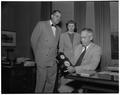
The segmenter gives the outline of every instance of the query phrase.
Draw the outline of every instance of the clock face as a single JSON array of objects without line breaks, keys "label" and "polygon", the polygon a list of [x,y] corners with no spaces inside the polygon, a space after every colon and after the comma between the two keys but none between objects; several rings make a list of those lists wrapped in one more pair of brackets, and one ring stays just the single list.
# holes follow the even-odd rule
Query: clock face
[{"label": "clock face", "polygon": [[69,65],[70,67],[70,64],[67,60],[66,62],[65,60],[64,65],[68,67]]},{"label": "clock face", "polygon": [[62,59],[65,59],[65,56],[64,55],[60,55],[61,60]]}]

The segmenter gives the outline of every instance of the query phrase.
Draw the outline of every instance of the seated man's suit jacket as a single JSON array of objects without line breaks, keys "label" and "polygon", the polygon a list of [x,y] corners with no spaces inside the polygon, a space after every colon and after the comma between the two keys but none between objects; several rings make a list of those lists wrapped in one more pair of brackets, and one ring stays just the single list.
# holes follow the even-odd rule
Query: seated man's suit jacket
[{"label": "seated man's suit jacket", "polygon": [[[79,73],[79,71],[84,70],[95,70],[99,64],[102,52],[100,47],[99,46],[94,44],[95,43],[91,43],[87,50],[86,51],[86,52],[82,60],[82,64],[81,62],[80,66],[76,66],[75,69],[76,69],[76,73]],[[75,53],[74,51],[75,55],[75,61],[76,63],[78,59],[81,54],[82,50],[83,49],[81,44],[75,47]]]}]

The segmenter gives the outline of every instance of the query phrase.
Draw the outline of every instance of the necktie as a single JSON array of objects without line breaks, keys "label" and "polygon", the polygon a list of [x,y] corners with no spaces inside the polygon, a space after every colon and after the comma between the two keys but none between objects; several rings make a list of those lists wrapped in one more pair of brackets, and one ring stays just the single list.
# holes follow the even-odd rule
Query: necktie
[{"label": "necktie", "polygon": [[75,65],[76,66],[80,66],[83,58],[86,52],[86,46],[84,50],[78,59]]}]

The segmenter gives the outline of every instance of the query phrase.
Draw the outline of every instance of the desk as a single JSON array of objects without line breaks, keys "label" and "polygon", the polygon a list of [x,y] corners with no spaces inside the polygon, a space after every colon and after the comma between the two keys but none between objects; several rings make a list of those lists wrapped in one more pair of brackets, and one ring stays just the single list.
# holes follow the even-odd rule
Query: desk
[{"label": "desk", "polygon": [[19,65],[15,65],[17,66],[2,66],[2,93],[5,93],[3,94],[8,93],[34,93],[35,83],[35,71],[36,73],[35,68],[35,66],[30,66],[26,67]]},{"label": "desk", "polygon": [[75,79],[73,80],[77,81],[82,84],[81,88],[85,90],[83,91],[86,93],[90,92],[93,93],[118,93],[119,89],[119,82],[118,81],[114,81],[105,79],[99,79],[99,77],[83,77],[79,75],[67,75],[66,78],[71,79]]}]

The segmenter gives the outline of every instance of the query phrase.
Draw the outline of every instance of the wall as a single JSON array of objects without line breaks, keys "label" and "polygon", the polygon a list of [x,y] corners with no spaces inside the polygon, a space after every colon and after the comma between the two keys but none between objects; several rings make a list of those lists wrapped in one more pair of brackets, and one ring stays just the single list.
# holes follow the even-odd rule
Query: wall
[{"label": "wall", "polygon": [[1,9],[1,14],[2,12],[1,17],[1,21],[2,27],[1,25],[1,30],[4,30],[15,31],[15,23],[14,12],[14,8],[12,4],[10,5],[7,3],[3,3]]},{"label": "wall", "polygon": [[[14,9],[13,5],[11,4],[5,3],[0,4],[2,5],[1,10],[1,31],[5,31],[16,32],[15,24]],[[3,46],[5,47],[1,47],[1,55],[3,56],[7,56],[12,59],[15,59],[13,58],[17,55],[15,55],[15,51],[16,47],[11,47],[7,46],[9,47]],[[9,53],[5,51],[11,51]]]},{"label": "wall", "polygon": [[16,22],[15,20],[17,35],[17,45],[16,49],[17,47],[16,53],[17,51],[17,56],[21,56],[30,57],[31,55],[31,49],[30,45],[31,47],[30,40],[31,34],[34,28],[34,27],[36,24],[40,19],[40,15],[41,3],[18,3],[20,4],[16,4],[15,12]]},{"label": "wall", "polygon": [[87,2],[86,9],[86,27],[92,28],[95,32],[95,21],[94,8],[94,2]]},{"label": "wall", "polygon": [[15,31],[16,33],[16,42],[15,53],[13,54],[16,54],[11,56],[18,57],[31,57],[31,52],[30,37],[34,27],[36,24],[40,19],[41,11],[40,12],[41,8],[41,4],[40,2],[38,3],[39,2],[34,3],[26,2],[28,3],[18,2],[8,2],[10,3],[5,3],[5,4],[2,10],[2,30]]}]

